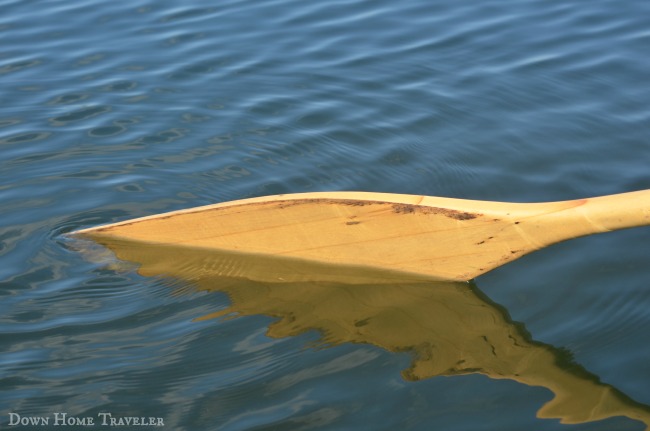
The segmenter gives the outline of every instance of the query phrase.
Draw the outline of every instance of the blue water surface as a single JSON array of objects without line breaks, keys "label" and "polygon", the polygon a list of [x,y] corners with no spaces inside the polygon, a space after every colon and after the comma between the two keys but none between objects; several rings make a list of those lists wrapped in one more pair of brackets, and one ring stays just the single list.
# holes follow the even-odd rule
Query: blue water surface
[{"label": "blue water surface", "polygon": [[[401,374],[411,363],[409,354],[362,343],[323,344],[318,330],[279,338],[267,334],[275,318],[263,314],[204,320],[196,318],[229,308],[231,299],[223,293],[193,289],[190,282],[140,275],[135,268],[95,249],[89,258],[63,236],[75,229],[183,208],[268,194],[338,190],[358,190],[520,202],[551,201],[650,189],[650,85],[650,2],[643,0],[550,1],[538,0],[439,1],[145,0],[110,2],[94,0],[0,0],[0,419],[5,428],[17,417],[53,417],[58,411],[79,419],[109,412],[116,417],[161,417],[168,430],[643,430],[643,421],[619,416],[572,424],[538,417],[540,408],[554,396],[548,389],[475,373],[410,381]],[[568,358],[562,367],[616,389],[642,410],[650,406],[650,228],[644,227],[575,240],[548,248],[478,278],[476,288],[531,339]],[[55,429],[52,418],[49,426],[14,425],[11,429]]]}]

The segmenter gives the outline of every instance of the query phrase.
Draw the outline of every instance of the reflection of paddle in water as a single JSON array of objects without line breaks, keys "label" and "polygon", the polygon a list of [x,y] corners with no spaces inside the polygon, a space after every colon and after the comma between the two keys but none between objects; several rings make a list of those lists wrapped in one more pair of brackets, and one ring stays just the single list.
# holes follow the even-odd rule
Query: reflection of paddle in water
[{"label": "reflection of paddle in water", "polygon": [[480,373],[496,379],[511,379],[527,385],[546,387],[555,394],[538,412],[539,418],[556,418],[568,424],[594,421],[616,416],[624,416],[643,422],[650,428],[650,407],[636,402],[570,360],[560,349],[534,341],[522,326],[512,322],[504,309],[490,301],[473,284],[399,279],[400,274],[360,268],[319,265],[287,259],[232,254],[190,248],[154,246],[130,242],[104,243],[121,259],[139,263],[139,273],[146,276],[169,276],[192,281],[201,289],[226,292],[233,303],[229,309],[202,318],[206,319],[232,314],[246,315],[261,314],[279,318],[269,327],[268,335],[272,337],[294,336],[309,330],[318,330],[327,344],[358,343],[372,344],[392,352],[410,352],[414,358],[411,366],[402,373],[406,380],[418,380],[439,376]]}]

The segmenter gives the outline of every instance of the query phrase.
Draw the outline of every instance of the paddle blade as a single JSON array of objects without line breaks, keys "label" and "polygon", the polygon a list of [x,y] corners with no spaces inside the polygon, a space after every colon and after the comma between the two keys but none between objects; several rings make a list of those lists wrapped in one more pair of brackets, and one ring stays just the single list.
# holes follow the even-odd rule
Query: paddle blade
[{"label": "paddle blade", "polygon": [[316,262],[385,268],[444,280],[468,280],[548,243],[548,241],[536,241],[517,224],[516,217],[531,216],[531,204],[510,204],[404,195],[346,192],[333,192],[274,196],[236,201],[162,214],[84,230],[76,233],[102,243],[117,239],[139,241],[152,244],[174,245],[297,258]]},{"label": "paddle blade", "polygon": [[154,244],[162,244],[289,257],[329,264],[342,264],[372,267],[423,275],[437,279],[466,281],[533,251],[564,240],[594,233],[650,224],[650,191],[641,191],[605,197],[546,203],[506,203],[394,194],[351,192],[327,192],[270,196],[230,202],[157,215],[75,232],[101,243],[111,239],[133,240]]}]

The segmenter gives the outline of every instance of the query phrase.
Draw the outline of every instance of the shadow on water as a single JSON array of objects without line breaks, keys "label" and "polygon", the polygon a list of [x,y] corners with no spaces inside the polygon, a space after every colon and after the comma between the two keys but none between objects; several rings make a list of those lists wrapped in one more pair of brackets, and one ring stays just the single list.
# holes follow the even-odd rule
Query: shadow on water
[{"label": "shadow on water", "polygon": [[202,320],[237,315],[265,315],[278,318],[267,330],[270,337],[294,336],[310,330],[318,330],[325,345],[352,343],[370,344],[394,352],[407,352],[413,357],[412,364],[401,373],[405,380],[414,381],[435,377],[479,373],[495,379],[509,379],[531,386],[546,387],[555,396],[538,410],[538,417],[559,419],[564,424],[575,424],[622,416],[643,422],[650,430],[650,407],[635,401],[574,362],[569,352],[534,340],[521,323],[513,322],[504,308],[493,302],[472,283],[445,282],[408,278],[398,273],[365,268],[331,266],[275,257],[242,255],[228,252],[115,241],[104,243],[119,259],[136,263],[141,275],[173,277],[189,281],[200,290],[226,292],[232,303],[228,309],[198,318]]}]

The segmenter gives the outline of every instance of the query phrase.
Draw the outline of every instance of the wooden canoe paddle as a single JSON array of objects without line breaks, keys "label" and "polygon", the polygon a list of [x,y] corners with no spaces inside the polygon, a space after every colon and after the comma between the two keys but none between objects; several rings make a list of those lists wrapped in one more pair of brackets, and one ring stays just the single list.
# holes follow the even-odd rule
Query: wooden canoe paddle
[{"label": "wooden canoe paddle", "polygon": [[650,189],[595,198],[545,203],[505,203],[410,195],[358,192],[325,192],[281,195],[245,199],[155,215],[77,231],[73,233],[108,246],[115,241],[133,241],[142,243],[225,251],[250,255],[274,256],[332,265],[350,265],[385,269],[434,279],[464,281],[469,280],[536,250],[569,239],[607,231],[650,225]]}]

